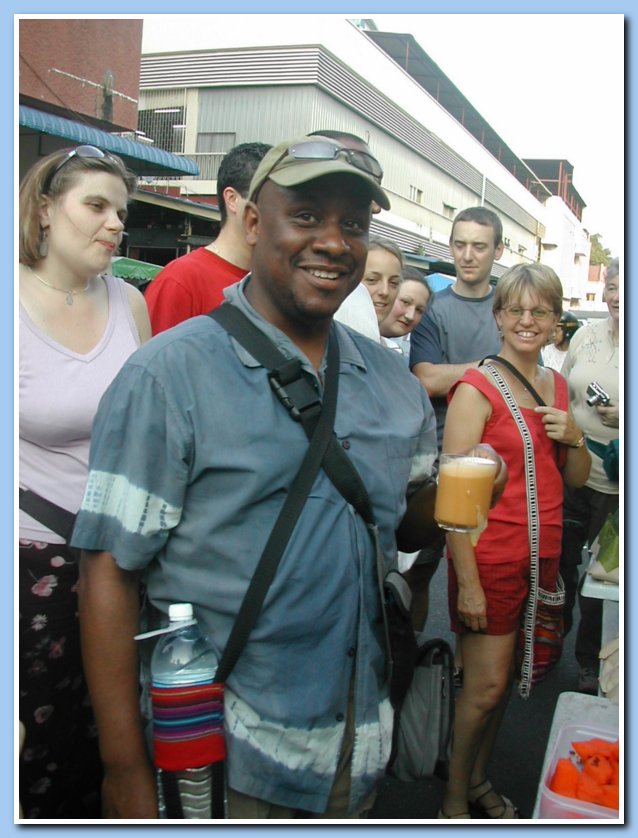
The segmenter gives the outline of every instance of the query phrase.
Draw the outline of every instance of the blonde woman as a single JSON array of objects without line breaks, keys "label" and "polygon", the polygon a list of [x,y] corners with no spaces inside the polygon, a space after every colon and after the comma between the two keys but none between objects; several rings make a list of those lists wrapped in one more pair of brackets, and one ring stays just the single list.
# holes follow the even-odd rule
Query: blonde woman
[{"label": "blonde woman", "polygon": [[19,395],[20,517],[19,528],[20,656],[20,719],[26,730],[20,765],[20,798],[25,818],[100,818],[99,796],[101,773],[96,734],[81,666],[77,604],[78,566],[66,542],[74,515],[82,499],[87,476],[91,428],[99,400],[126,359],[151,335],[145,302],[139,291],[107,273],[122,240],[128,204],[137,183],[120,159],[90,145],[55,152],[39,160],[21,182],[19,202]]},{"label": "blonde woman", "polygon": [[[448,532],[449,605],[452,629],[460,638],[465,683],[457,699],[453,748],[449,779],[439,818],[470,819],[470,804],[484,817],[505,820],[519,817],[515,804],[492,787],[486,773],[490,755],[509,696],[513,675],[516,643],[529,591],[530,551],[528,520],[528,477],[522,429],[513,418],[493,375],[484,367],[469,370],[452,389],[443,438],[443,452],[458,452],[480,442],[491,443],[507,464],[509,480],[501,499],[489,512],[487,526],[474,546],[469,534]],[[562,313],[562,287],[553,269],[537,264],[513,266],[497,282],[493,305],[494,315],[503,339],[498,357],[522,374],[546,403],[540,407],[528,389],[508,367],[495,361],[494,366],[505,381],[526,425],[536,466],[539,540],[538,585],[555,592],[561,549],[563,484],[581,486],[588,478],[591,461],[583,436],[570,411],[566,381],[558,372],[537,365],[539,353],[553,331]]]},{"label": "blonde woman", "polygon": [[381,238],[371,237],[369,241],[368,252],[362,284],[366,287],[371,297],[380,324],[391,312],[402,281],[403,259],[399,248],[392,240]]}]

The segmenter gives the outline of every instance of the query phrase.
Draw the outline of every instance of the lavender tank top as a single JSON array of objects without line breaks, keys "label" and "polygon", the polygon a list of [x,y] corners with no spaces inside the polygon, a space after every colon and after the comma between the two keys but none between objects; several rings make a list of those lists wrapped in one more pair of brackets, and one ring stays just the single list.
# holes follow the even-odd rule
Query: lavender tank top
[{"label": "lavender tank top", "polygon": [[[100,398],[124,363],[141,343],[130,307],[124,281],[105,274],[108,296],[109,314],[105,332],[96,346],[88,354],[79,354],[53,340],[34,324],[24,307],[20,304],[19,337],[19,485],[74,513],[80,506],[87,478],[91,429]],[[49,543],[63,543],[63,539],[20,510],[19,538]]]}]

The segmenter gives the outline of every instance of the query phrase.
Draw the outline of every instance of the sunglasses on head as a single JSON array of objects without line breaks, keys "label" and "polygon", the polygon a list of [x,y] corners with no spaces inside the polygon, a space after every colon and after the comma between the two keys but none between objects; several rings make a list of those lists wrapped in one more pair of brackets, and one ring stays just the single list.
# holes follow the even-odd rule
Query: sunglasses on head
[{"label": "sunglasses on head", "polygon": [[82,145],[71,150],[56,167],[51,170],[44,183],[42,190],[42,194],[48,194],[53,180],[57,174],[72,158],[77,157],[84,159],[94,158],[99,159],[107,157],[107,154],[97,147],[89,145]]},{"label": "sunglasses on head", "polygon": [[288,156],[299,160],[335,160],[342,156],[349,164],[370,176],[380,184],[383,176],[383,171],[378,161],[370,154],[364,151],[346,148],[324,140],[313,140],[304,142],[288,147],[284,153],[276,160],[265,179],[272,173],[283,159]]}]

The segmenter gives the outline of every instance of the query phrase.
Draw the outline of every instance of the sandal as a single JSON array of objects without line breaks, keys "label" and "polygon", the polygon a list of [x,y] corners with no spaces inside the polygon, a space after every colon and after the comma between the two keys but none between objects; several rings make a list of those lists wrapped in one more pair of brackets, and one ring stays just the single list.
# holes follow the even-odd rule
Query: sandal
[{"label": "sandal", "polygon": [[[490,781],[486,779],[482,782],[472,787],[468,791],[468,799],[470,803],[481,809],[488,818],[495,819],[515,819],[519,818],[519,811],[508,798],[495,792]],[[491,805],[485,805],[480,801],[490,793],[496,794],[500,801]]]},{"label": "sandal", "polygon": [[457,813],[453,815],[447,815],[441,806],[438,813],[437,819],[461,819],[468,820],[472,818],[471,814],[468,812],[463,812]]}]

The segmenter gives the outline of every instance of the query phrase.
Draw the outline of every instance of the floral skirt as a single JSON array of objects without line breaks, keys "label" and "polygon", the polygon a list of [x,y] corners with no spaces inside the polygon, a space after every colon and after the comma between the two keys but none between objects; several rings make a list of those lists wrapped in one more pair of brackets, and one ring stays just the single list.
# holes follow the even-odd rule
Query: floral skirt
[{"label": "floral skirt", "polygon": [[42,819],[77,819],[100,818],[100,791],[102,776],[96,728],[82,669],[80,646],[77,591],[79,567],[66,546],[19,540],[19,717],[26,729],[26,736],[20,759],[19,796],[25,818]]}]

